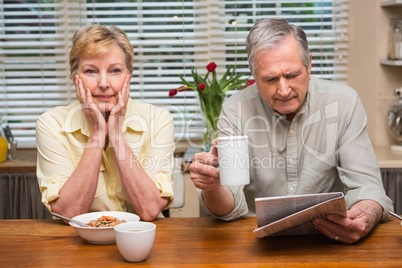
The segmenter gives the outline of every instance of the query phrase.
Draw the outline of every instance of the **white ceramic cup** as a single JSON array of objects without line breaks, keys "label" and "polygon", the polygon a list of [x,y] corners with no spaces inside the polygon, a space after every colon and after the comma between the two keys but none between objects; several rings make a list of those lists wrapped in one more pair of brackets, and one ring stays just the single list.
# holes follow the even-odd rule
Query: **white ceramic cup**
[{"label": "white ceramic cup", "polygon": [[221,137],[217,138],[217,145],[212,146],[210,153],[216,147],[218,151],[218,156],[220,177],[220,181],[221,185],[233,186],[238,185],[246,185],[250,183],[249,163],[249,159],[248,136],[228,136],[226,137]]},{"label": "white ceramic cup", "polygon": [[153,223],[141,221],[139,222],[131,222],[123,223],[119,224],[114,227],[117,247],[124,259],[130,262],[140,262],[146,259],[150,253],[152,249],[154,243],[156,230],[156,225]]}]

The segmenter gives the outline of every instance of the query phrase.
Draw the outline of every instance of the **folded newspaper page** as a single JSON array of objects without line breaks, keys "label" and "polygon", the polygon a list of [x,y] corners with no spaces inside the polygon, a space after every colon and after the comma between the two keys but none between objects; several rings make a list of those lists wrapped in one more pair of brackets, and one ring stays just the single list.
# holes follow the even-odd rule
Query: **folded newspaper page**
[{"label": "folded newspaper page", "polygon": [[342,192],[335,192],[331,193],[325,193],[301,195],[260,198],[255,198],[257,222],[258,228],[254,230],[255,235],[260,238],[272,235],[299,235],[316,234],[319,232],[312,226],[311,221],[318,217],[325,217],[330,213],[337,214],[346,217],[346,206],[344,196]]}]

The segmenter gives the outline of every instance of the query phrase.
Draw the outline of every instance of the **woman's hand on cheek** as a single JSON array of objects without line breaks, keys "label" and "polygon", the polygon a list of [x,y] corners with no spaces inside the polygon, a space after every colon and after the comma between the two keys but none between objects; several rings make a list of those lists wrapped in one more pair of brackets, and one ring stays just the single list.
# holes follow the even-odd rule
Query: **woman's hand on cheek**
[{"label": "woman's hand on cheek", "polygon": [[111,111],[108,121],[108,126],[109,140],[115,146],[120,136],[122,136],[122,129],[123,123],[125,118],[126,108],[130,95],[130,81],[131,75],[127,75],[127,76],[124,82],[122,90],[118,92],[118,96],[116,105]]},{"label": "woman's hand on cheek", "polygon": [[[105,138],[107,134],[106,129],[106,122],[101,112],[94,102],[93,103],[92,95],[89,89],[85,90],[81,80],[76,74],[75,79],[76,93],[77,97],[81,104],[82,110],[87,121],[89,125],[90,131],[90,135],[99,135],[97,136]],[[99,145],[102,146],[104,145]]]},{"label": "woman's hand on cheek", "polygon": [[122,90],[122,93],[123,101],[125,105],[126,106],[130,97],[130,85],[131,75],[129,74],[127,74]]},{"label": "woman's hand on cheek", "polygon": [[97,108],[93,101],[91,93],[89,89],[84,89],[84,87],[81,79],[76,74],[75,79],[76,95],[81,104],[83,109],[86,108]]},{"label": "woman's hand on cheek", "polygon": [[116,106],[111,110],[112,114],[121,114],[125,115],[125,109],[127,105],[128,101],[130,97],[130,83],[131,75],[128,74],[125,79],[121,91],[119,91]]},{"label": "woman's hand on cheek", "polygon": [[86,102],[86,93],[83,87],[82,81],[81,80],[78,75],[75,75],[74,77],[74,81],[76,92],[76,94],[77,98],[81,104],[87,103]]}]

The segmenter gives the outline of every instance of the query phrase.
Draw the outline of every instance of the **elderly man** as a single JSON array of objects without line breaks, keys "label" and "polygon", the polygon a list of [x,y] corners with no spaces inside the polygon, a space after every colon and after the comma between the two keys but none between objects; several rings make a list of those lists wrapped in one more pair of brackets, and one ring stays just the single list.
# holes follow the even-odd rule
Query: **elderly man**
[{"label": "elderly man", "polygon": [[259,197],[280,196],[341,191],[345,193],[345,198],[348,209],[346,218],[331,213],[325,218],[318,218],[313,221],[314,228],[326,236],[344,243],[354,243],[371,231],[381,219],[385,220],[389,217],[387,212],[392,209],[392,202],[386,195],[382,184],[380,172],[374,151],[366,132],[366,114],[356,92],[348,86],[316,78],[311,76],[312,56],[309,52],[306,36],[303,30],[283,19],[262,19],[253,26],[247,38],[246,43],[250,70],[256,80],[255,84],[237,93],[224,103],[218,124],[220,136],[245,135],[249,136],[251,184],[244,186],[227,187],[219,184],[219,171],[216,167],[217,159],[216,154],[200,153],[196,155],[190,169],[190,176],[199,193],[201,204],[208,213],[224,220],[232,220],[244,215],[255,215],[255,198]]}]

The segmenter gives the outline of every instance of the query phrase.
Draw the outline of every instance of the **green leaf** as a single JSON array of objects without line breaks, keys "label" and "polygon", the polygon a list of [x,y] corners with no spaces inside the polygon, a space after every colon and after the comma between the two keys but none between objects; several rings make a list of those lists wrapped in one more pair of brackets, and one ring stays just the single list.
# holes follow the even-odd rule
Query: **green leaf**
[{"label": "green leaf", "polygon": [[220,83],[219,83],[221,88],[225,88],[228,82],[227,81],[227,76],[229,75],[230,71],[230,66],[226,71],[222,77],[220,81]]},{"label": "green leaf", "polygon": [[180,78],[183,84],[190,88],[195,89],[194,86],[194,84],[190,83],[183,78],[183,77],[179,75]]}]

